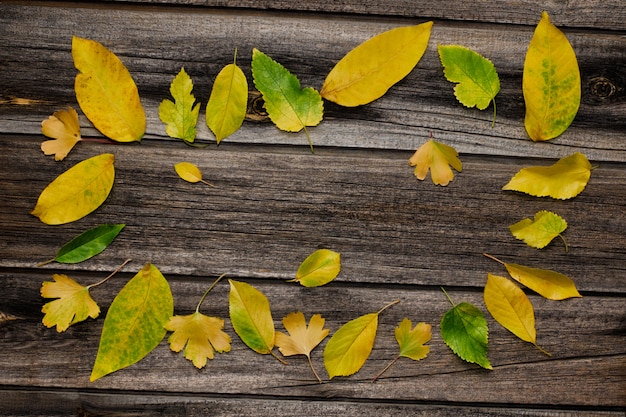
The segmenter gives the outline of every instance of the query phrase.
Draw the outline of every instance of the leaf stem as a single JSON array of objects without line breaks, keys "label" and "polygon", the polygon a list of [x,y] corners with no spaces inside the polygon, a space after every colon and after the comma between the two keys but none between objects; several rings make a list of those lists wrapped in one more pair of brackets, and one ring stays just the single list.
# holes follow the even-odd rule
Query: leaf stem
[{"label": "leaf stem", "polygon": [[441,287],[441,289],[453,307],[455,306],[454,302],[453,301],[443,287]]},{"label": "leaf stem", "polygon": [[550,357],[552,356],[552,354],[545,350],[535,343],[534,342],[535,347],[541,352],[545,354]]},{"label": "leaf stem", "polygon": [[565,246],[565,251],[567,252],[569,251],[567,242],[566,241],[564,237],[560,234],[558,234],[558,236],[563,242]]},{"label": "leaf stem", "polygon": [[38,263],[37,266],[37,267],[41,267],[50,263],[54,262],[56,259],[57,258],[53,258],[48,260]]},{"label": "leaf stem", "polygon": [[391,367],[400,357],[400,355],[399,355],[395,358],[381,371],[373,378],[372,383],[374,383]]},{"label": "leaf stem", "polygon": [[304,131],[308,141],[312,155],[313,153],[314,155],[314,151],[312,142],[310,136],[306,127],[307,126],[303,126]]},{"label": "leaf stem", "polygon": [[401,302],[401,300],[396,300],[386,305],[381,309],[379,310],[377,314],[380,315],[383,311],[392,306]]},{"label": "leaf stem", "polygon": [[276,359],[280,362],[285,365],[288,365],[288,363],[284,360],[275,354],[273,350],[269,350],[271,351],[269,353]]},{"label": "leaf stem", "polygon": [[213,283],[204,293],[201,298],[197,306],[196,310],[197,314],[201,305],[208,294],[215,286],[226,274],[225,272],[224,274],[220,275]]},{"label": "leaf stem", "polygon": [[306,355],[311,369],[317,379],[320,384],[322,383],[322,381],[315,369],[311,360],[310,355]]},{"label": "leaf stem", "polygon": [[201,179],[200,181],[207,185],[211,187],[216,187],[213,184]]},{"label": "leaf stem", "polygon": [[492,99],[493,105],[493,113],[492,126],[491,124],[492,130],[495,126],[496,118],[496,103],[495,99],[496,98]]},{"label": "leaf stem", "polygon": [[506,265],[506,263],[491,255],[486,253],[483,253],[483,255],[503,265]]},{"label": "leaf stem", "polygon": [[86,288],[88,289],[101,285],[112,277],[123,268],[126,264],[130,262],[131,260],[132,259],[128,258],[109,275],[107,277],[100,281],[94,284],[88,285]]}]

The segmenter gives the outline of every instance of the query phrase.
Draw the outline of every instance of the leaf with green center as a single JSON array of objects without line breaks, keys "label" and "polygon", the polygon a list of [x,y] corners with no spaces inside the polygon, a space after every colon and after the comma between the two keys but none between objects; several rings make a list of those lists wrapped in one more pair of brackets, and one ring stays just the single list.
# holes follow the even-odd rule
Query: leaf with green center
[{"label": "leaf with green center", "polygon": [[173,298],[168,282],[156,266],[148,263],[127,283],[117,295],[111,304],[104,322],[97,355],[90,379],[92,382],[106,375],[134,364],[141,360],[157,347],[166,334],[165,325],[173,314]]},{"label": "leaf with green center", "polygon": [[200,108],[200,103],[194,104],[196,100],[192,92],[194,83],[182,67],[181,69],[170,85],[170,92],[175,102],[164,98],[159,107],[159,116],[161,121],[166,124],[166,132],[170,137],[184,140],[186,142],[193,143],[196,136],[196,126]]},{"label": "leaf with green center", "polygon": [[306,127],[318,125],[322,121],[323,115],[323,102],[319,93],[311,87],[302,88],[298,79],[280,64],[256,48],[253,50],[252,65],[252,72],[255,86],[262,94],[266,109],[271,120],[280,130],[291,132],[298,132],[304,129],[312,152],[313,146]]},{"label": "leaf with green center", "polygon": [[319,249],[314,252],[303,261],[296,272],[296,277],[293,281],[297,282],[306,287],[316,287],[324,285],[335,279],[340,271],[340,253],[327,249]]},{"label": "leaf with green center", "polygon": [[496,108],[495,97],[500,90],[500,82],[496,69],[492,62],[474,51],[458,45],[439,45],[438,50],[441,62],[444,67],[444,74],[447,80],[457,84],[454,88],[455,95],[459,102],[468,107],[476,107],[481,110],[486,109],[490,102],[493,102],[494,111],[492,127],[495,123],[496,115]]},{"label": "leaf with green center", "polygon": [[125,224],[104,224],[88,230],[77,236],[61,247],[57,253],[55,258],[39,264],[39,266],[52,261],[69,264],[82,262],[102,252],[118,235],[125,226]]},{"label": "leaf with green center", "polygon": [[533,220],[529,219],[524,219],[510,226],[509,228],[511,232],[517,239],[522,240],[529,246],[540,249],[545,247],[557,236],[561,238],[565,244],[566,252],[567,250],[567,244],[561,234],[567,227],[567,222],[560,216],[554,213],[547,211],[538,211],[535,215]]}]

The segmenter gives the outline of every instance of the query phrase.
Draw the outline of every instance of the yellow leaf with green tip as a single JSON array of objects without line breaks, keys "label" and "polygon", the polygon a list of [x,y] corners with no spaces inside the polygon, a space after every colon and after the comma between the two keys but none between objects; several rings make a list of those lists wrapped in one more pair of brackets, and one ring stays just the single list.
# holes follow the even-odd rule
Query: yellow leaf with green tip
[{"label": "yellow leaf with green tip", "polygon": [[516,238],[522,240],[529,246],[540,249],[548,245],[555,237],[559,236],[565,241],[560,234],[567,229],[567,222],[560,216],[554,213],[547,211],[540,211],[535,214],[534,219],[524,219],[510,226],[509,229]]},{"label": "yellow leaf with green tip", "polygon": [[270,354],[274,346],[275,340],[275,329],[269,302],[264,294],[249,284],[232,280],[229,280],[230,285],[229,304],[229,310],[231,322],[235,331],[246,345],[256,352],[262,354]]}]

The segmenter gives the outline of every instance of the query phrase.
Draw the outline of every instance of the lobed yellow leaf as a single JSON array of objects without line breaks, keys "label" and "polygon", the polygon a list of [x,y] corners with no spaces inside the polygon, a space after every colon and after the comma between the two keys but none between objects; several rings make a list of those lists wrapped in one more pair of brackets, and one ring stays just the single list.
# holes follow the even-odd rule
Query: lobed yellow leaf
[{"label": "lobed yellow leaf", "polygon": [[406,357],[415,360],[420,360],[426,357],[430,351],[430,347],[424,344],[431,340],[432,334],[431,325],[421,322],[416,324],[414,328],[412,328],[412,321],[405,317],[396,328],[394,332],[396,340],[399,344],[400,350],[399,356]]},{"label": "lobed yellow leaf", "polygon": [[420,180],[425,180],[429,168],[431,171],[431,179],[434,184],[445,186],[449,184],[454,178],[454,174],[449,165],[459,172],[462,170],[462,164],[459,158],[456,150],[452,147],[436,141],[432,138],[419,148],[409,160],[409,165],[415,166],[414,175]]},{"label": "lobed yellow leaf", "polygon": [[42,142],[41,149],[45,155],[55,155],[55,161],[63,160],[75,145],[81,139],[80,126],[77,113],[72,107],[68,107],[68,110],[61,110],[54,113],[47,119],[42,122],[42,134],[55,139]]},{"label": "lobed yellow leaf", "polygon": [[303,312],[292,312],[283,318],[282,322],[289,335],[280,332],[276,332],[275,342],[279,350],[284,356],[288,356],[300,354],[310,357],[310,352],[328,335],[329,330],[323,328],[325,321],[320,314],[315,314],[311,317],[308,328]]},{"label": "lobed yellow leaf", "polygon": [[55,300],[47,303],[43,306],[41,311],[45,314],[42,322],[47,327],[51,327],[56,326],[57,332],[63,332],[71,325],[83,321],[88,317],[95,318],[99,315],[100,309],[89,293],[89,287],[82,286],[66,275],[62,274],[53,274],[54,282],[44,282],[40,290],[41,296],[45,298],[58,298]]}]

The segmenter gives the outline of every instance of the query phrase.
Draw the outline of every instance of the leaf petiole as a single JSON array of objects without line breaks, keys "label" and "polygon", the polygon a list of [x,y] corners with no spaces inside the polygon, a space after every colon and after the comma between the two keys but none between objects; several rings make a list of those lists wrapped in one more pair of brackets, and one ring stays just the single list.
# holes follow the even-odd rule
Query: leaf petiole
[{"label": "leaf petiole", "polygon": [[127,259],[119,266],[109,275],[105,278],[97,283],[86,286],[87,290],[88,289],[101,285],[112,277],[118,272],[128,263],[132,260],[130,259],[131,258]]},{"label": "leaf petiole", "polygon": [[380,315],[383,311],[392,306],[401,302],[401,300],[396,300],[386,305],[381,309],[379,310],[377,314]]},{"label": "leaf petiole", "polygon": [[314,151],[312,141],[309,134],[308,130],[305,125],[303,128],[303,129],[307,138],[310,148],[312,154],[314,154]]},{"label": "leaf petiole", "polygon": [[381,371],[372,379],[372,383],[374,383],[398,360],[401,356],[399,355],[395,358]]},{"label": "leaf petiole", "polygon": [[455,304],[443,287],[441,287],[441,289],[453,307],[455,306]]},{"label": "leaf petiole", "polygon": [[506,265],[506,263],[491,255],[486,253],[483,253],[483,255],[490,259],[491,259],[503,265]]},{"label": "leaf petiole", "polygon": [[495,99],[496,98],[492,99],[493,107],[493,116],[492,123],[491,127],[493,128],[495,127],[496,117],[496,103]]},{"label": "leaf petiole", "polygon": [[224,274],[220,275],[209,288],[205,291],[196,307],[196,313],[198,313],[201,305],[208,294],[216,285],[226,274],[225,272]]},{"label": "leaf petiole", "polygon": [[306,355],[311,369],[317,379],[320,384],[322,383],[322,381],[315,369],[311,360],[310,355]]}]

